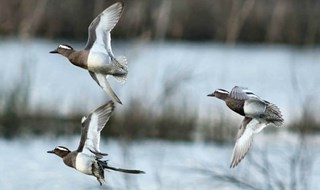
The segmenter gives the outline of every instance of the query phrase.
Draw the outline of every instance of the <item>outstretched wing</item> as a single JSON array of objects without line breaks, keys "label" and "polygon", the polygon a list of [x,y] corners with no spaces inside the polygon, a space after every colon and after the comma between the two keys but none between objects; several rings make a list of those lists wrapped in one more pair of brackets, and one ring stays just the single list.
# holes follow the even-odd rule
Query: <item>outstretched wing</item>
[{"label": "outstretched wing", "polygon": [[88,29],[88,40],[86,45],[85,48],[87,50],[91,49],[91,51],[103,51],[107,50],[109,56],[113,58],[114,57],[112,52],[111,45],[111,37],[110,33],[111,31],[115,26],[119,20],[121,16],[123,10],[124,4],[119,2],[117,2],[107,8],[94,19],[90,25]]},{"label": "outstretched wing", "polygon": [[89,71],[89,73],[91,76],[102,89],[111,97],[113,101],[118,102],[120,104],[122,104],[121,100],[119,98],[113,90],[110,85],[108,81],[107,80],[105,75],[99,73],[95,73],[91,71]]},{"label": "outstretched wing", "polygon": [[230,167],[233,168],[237,166],[245,156],[249,150],[251,146],[253,140],[253,136],[255,133],[259,133],[262,129],[266,127],[266,123],[260,123],[258,120],[246,117],[245,117],[239,129],[237,137],[237,140],[232,153]]},{"label": "outstretched wing", "polygon": [[79,152],[80,152],[95,153],[103,155],[100,152],[99,146],[100,142],[100,133],[105,126],[109,119],[114,109],[114,105],[113,101],[110,101],[105,104],[101,106],[91,113],[90,113],[88,117],[83,117],[82,120],[81,137],[79,146],[77,150]]}]

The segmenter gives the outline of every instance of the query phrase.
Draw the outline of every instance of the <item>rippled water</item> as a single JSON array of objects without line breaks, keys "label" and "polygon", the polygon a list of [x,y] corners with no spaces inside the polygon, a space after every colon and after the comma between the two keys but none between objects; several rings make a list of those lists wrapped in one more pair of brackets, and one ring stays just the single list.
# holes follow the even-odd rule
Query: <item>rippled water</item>
[{"label": "rippled water", "polygon": [[[271,189],[266,186],[267,182],[260,171],[251,161],[261,162],[263,167],[267,163],[271,181],[276,179],[285,185],[285,189],[290,189],[291,178],[294,174],[290,168],[291,159],[296,155],[310,163],[304,169],[297,172],[306,172],[305,176],[309,189],[320,189],[319,179],[320,175],[318,170],[320,163],[319,147],[320,143],[320,138],[315,136],[309,136],[307,142],[307,149],[303,150],[299,155],[296,151],[299,140],[297,136],[285,133],[270,135],[258,135],[252,148],[247,156],[236,169],[228,169],[232,149],[232,145],[220,145],[213,143],[174,142],[158,141],[137,141],[129,143],[119,140],[112,139],[101,143],[101,150],[108,153],[109,164],[118,167],[144,170],[147,174],[139,175],[128,175],[111,171],[106,173],[107,186],[100,187],[94,177],[85,175],[65,166],[60,158],[54,155],[46,153],[57,145],[63,145],[75,150],[78,144],[78,137],[47,138],[43,137],[26,138],[8,141],[0,139],[1,154],[0,159],[0,169],[1,173],[0,184],[0,189],[8,190],[13,189],[144,189],[148,190],[169,189],[249,189],[238,185],[234,185],[230,182],[226,182],[212,177],[213,171],[221,172],[225,175],[247,179],[249,184],[255,185],[262,189]],[[301,183],[302,179],[297,178],[297,184]],[[266,157],[268,162],[262,162]]]}]

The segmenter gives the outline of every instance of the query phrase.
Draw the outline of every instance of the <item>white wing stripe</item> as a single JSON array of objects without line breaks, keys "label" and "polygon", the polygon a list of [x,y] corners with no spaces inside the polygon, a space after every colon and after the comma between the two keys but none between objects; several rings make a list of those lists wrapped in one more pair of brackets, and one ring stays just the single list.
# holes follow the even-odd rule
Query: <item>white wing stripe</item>
[{"label": "white wing stripe", "polygon": [[88,154],[92,154],[91,150],[92,151],[96,152],[100,152],[100,147],[99,149],[100,141],[100,133],[108,121],[114,108],[114,103],[110,100],[108,103],[96,109],[90,116],[90,122],[88,126],[87,132],[87,136],[85,142],[83,151],[84,151]]}]

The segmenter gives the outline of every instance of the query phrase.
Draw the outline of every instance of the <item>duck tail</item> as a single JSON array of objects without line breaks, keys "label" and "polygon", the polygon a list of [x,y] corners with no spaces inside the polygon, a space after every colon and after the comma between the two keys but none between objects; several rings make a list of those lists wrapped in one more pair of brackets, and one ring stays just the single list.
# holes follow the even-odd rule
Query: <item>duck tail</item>
[{"label": "duck tail", "polygon": [[101,186],[106,184],[105,179],[100,177],[96,177],[100,185]]},{"label": "duck tail", "polygon": [[120,56],[116,57],[113,61],[114,65],[115,64],[117,68],[117,73],[113,75],[117,81],[118,81],[122,84],[126,82],[128,71],[128,67],[127,60],[125,56]]},{"label": "duck tail", "polygon": [[282,126],[284,121],[284,119],[283,119],[280,109],[274,104],[270,103],[267,105],[266,112],[266,120],[270,122],[271,123],[272,123],[276,126]]},{"label": "duck tail", "polygon": [[112,167],[107,164],[107,161],[102,161],[100,160],[98,161],[104,169],[108,169],[120,172],[134,174],[143,174],[146,172],[139,170],[135,170],[125,169]]},{"label": "duck tail", "polygon": [[105,180],[104,179],[104,169],[100,162],[99,161],[93,164],[95,165],[92,168],[92,172],[94,177],[95,176],[100,185],[101,186],[106,184]]}]

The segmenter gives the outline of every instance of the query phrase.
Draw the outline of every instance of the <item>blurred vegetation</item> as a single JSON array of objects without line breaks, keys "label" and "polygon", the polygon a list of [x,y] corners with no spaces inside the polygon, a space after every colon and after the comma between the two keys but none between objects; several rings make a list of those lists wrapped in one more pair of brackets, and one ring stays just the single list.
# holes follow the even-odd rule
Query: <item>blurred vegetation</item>
[{"label": "blurred vegetation", "polygon": [[[232,44],[239,41],[250,42],[285,43],[305,45],[313,45],[320,42],[320,19],[320,0],[287,0],[283,1],[271,0],[202,0],[198,1],[190,0],[160,0],[156,1],[140,0],[126,0],[124,13],[113,33],[113,37],[124,38],[136,38],[144,40],[163,39],[188,40],[211,40],[227,42]],[[107,128],[103,131],[103,135],[120,136],[128,139],[141,138],[158,138],[176,140],[191,140],[200,137],[204,140],[212,140],[223,142],[233,139],[236,133],[234,129],[238,124],[231,121],[222,115],[219,119],[199,122],[197,118],[198,109],[188,104],[186,99],[181,101],[181,105],[176,107],[174,96],[183,82],[190,79],[190,75],[182,75],[164,82],[162,95],[156,99],[162,105],[154,105],[153,109],[145,107],[142,102],[133,98],[128,101],[126,110],[112,117]],[[13,35],[26,38],[37,36],[49,38],[68,38],[83,40],[87,38],[87,27],[96,15],[116,1],[102,0],[87,1],[83,0],[31,0],[27,1],[13,0],[0,0],[0,35]],[[0,83],[0,135],[7,138],[28,134],[68,134],[79,133],[81,113],[76,113],[72,116],[61,117],[53,113],[47,113],[40,110],[29,113],[29,97],[31,82],[26,68],[22,68],[22,72],[16,84],[11,88],[6,88],[5,84]],[[306,104],[300,94],[300,99],[303,110],[301,116],[288,125],[288,129],[303,133],[310,133],[320,130],[320,124],[311,108],[311,104]],[[292,85],[296,92],[300,92],[296,74],[292,71]]]},{"label": "blurred vegetation", "polygon": [[[198,40],[212,40],[232,43],[239,42],[251,42],[284,43],[304,45],[311,45],[320,43],[320,19],[320,0],[258,0],[202,0],[198,1],[190,0],[160,0],[156,1],[144,0],[124,0],[125,8],[123,15],[113,33],[114,37],[123,39],[130,38],[137,38],[146,40],[155,39]],[[0,35],[15,35],[24,38],[35,36],[50,38],[69,38],[83,40],[87,38],[87,27],[97,14],[116,1],[112,0],[95,0],[91,1],[83,0],[30,0],[26,1],[16,0],[0,0]]]},{"label": "blurred vegetation", "polygon": [[[29,97],[30,77],[27,71],[24,73],[20,73],[20,78],[16,80],[16,84],[12,85],[12,89],[5,88],[5,84],[1,84],[1,97],[2,101],[0,117],[0,131],[3,136],[7,138],[11,138],[19,133],[19,127],[22,123],[22,119],[23,115],[27,112],[28,107]],[[22,64],[21,71],[26,69],[26,64]]]},{"label": "blurred vegetation", "polygon": [[[229,187],[226,189],[238,189],[255,190],[277,190],[281,189],[300,190],[308,190],[314,189],[312,176],[315,175],[316,161],[319,156],[310,150],[309,146],[313,144],[303,138],[299,137],[297,142],[292,146],[296,147],[288,152],[281,150],[275,150],[271,151],[265,143],[263,147],[255,146],[254,150],[254,154],[250,153],[246,156],[242,162],[246,162],[240,164],[235,172],[230,172],[230,169],[217,164],[213,165],[210,163],[206,163],[199,167],[195,166],[192,166],[186,170],[187,172],[198,173],[208,178],[212,184],[213,188],[219,189]],[[282,160],[280,168],[275,162],[274,154],[278,156],[277,163]],[[248,178],[248,174],[252,174],[253,172],[255,174]],[[241,164],[246,164],[246,167],[241,166]]]},{"label": "blurred vegetation", "polygon": [[[239,124],[230,119],[222,113],[211,113],[219,117],[212,119],[198,119],[198,109],[192,105],[189,104],[187,98],[177,103],[175,95],[179,94],[181,85],[188,80],[190,72],[186,72],[171,78],[169,76],[164,83],[163,91],[156,99],[156,103],[150,107],[146,107],[141,101],[134,98],[128,100],[127,105],[123,111],[114,113],[107,125],[109,125],[102,132],[103,136],[121,137],[127,140],[138,139],[152,139],[183,140],[187,141],[194,140],[213,141],[221,143],[234,141]],[[27,68],[25,68],[26,64],[22,64],[21,74],[15,85],[10,89],[5,89],[5,85],[0,83],[1,106],[0,107],[0,136],[9,139],[16,137],[33,134],[38,135],[68,135],[80,133],[80,121],[83,115],[89,114],[76,112],[71,115],[60,115],[43,110],[44,108],[30,112],[29,101],[29,95],[31,91],[32,82]],[[311,108],[311,104],[304,103],[303,107],[302,115],[291,122],[285,129],[290,130],[303,134],[318,132],[320,131],[320,124]],[[80,109],[73,109],[79,111]]]},{"label": "blurred vegetation", "polygon": [[295,119],[291,122],[291,129],[302,134],[308,133],[312,133],[316,131],[320,131],[320,125],[319,120],[316,119],[315,112],[313,112],[311,104],[305,104],[301,107],[303,107],[302,114],[301,116]]}]

